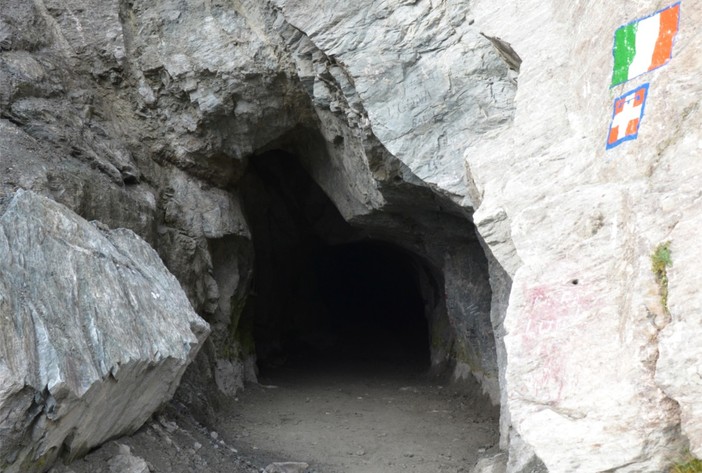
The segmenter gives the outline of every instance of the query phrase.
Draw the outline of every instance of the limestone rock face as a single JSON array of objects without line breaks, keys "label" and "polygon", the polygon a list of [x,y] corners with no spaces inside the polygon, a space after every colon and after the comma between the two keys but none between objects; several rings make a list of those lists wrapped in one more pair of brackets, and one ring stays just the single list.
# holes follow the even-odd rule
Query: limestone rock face
[{"label": "limestone rock face", "polygon": [[[449,332],[436,337],[454,345],[451,364],[455,364],[454,379],[476,377],[494,402],[500,398],[494,333],[490,320],[490,296],[485,259],[469,222],[471,209],[462,156],[465,141],[478,140],[482,134],[510,123],[515,85],[512,73],[491,45],[466,19],[466,7],[458,2],[407,2],[393,6],[364,2],[341,8],[331,2],[275,2],[272,11],[276,18],[271,26],[280,34],[314,108],[322,140],[311,143],[293,139],[286,143],[302,157],[307,168],[347,221],[377,238],[398,243],[438,266],[443,277],[443,316],[431,317],[430,323],[439,334],[441,324],[450,326]],[[432,361],[438,363],[443,357],[438,346]],[[430,38],[442,39],[430,46]]]},{"label": "limestone rock face", "polygon": [[193,1],[168,1],[164,2],[138,1],[130,4],[128,16],[123,26],[130,38],[128,58],[146,118],[153,130],[158,133],[165,130],[159,121],[167,121],[165,140],[156,137],[151,149],[157,149],[163,160],[220,184],[234,183],[244,165],[242,159],[306,119],[305,95],[295,81],[290,80],[294,72],[279,50],[279,45],[269,38],[259,8],[224,8],[211,2]]},{"label": "limestone rock face", "polygon": [[659,344],[659,356],[656,367],[656,380],[666,393],[680,405],[680,411],[682,431],[690,441],[690,450],[697,457],[702,457],[702,425],[700,421],[702,417],[702,386],[699,381],[702,355],[700,348],[702,340],[702,303],[700,292],[694,278],[688,276],[696,271],[696,265],[699,260],[698,235],[702,219],[700,215],[690,215],[690,218],[681,221],[670,234],[671,250],[674,257],[673,266],[668,269],[669,293],[668,297],[671,320],[660,333]]},{"label": "limestone rock face", "polygon": [[[667,66],[611,89],[613,32],[621,25],[653,13],[658,5],[630,2],[614,5],[516,1],[498,5],[491,1],[474,2],[475,21],[487,31],[509,41],[522,58],[514,121],[510,128],[466,149],[465,155],[479,206],[474,218],[495,256],[513,279],[505,323],[507,409],[512,423],[510,444],[531,447],[551,472],[665,472],[688,438],[694,451],[699,453],[699,382],[692,374],[698,365],[699,300],[693,287],[698,277],[688,264],[701,257],[691,230],[699,221],[700,115],[692,112],[700,106],[699,59],[694,52],[702,43],[695,26],[702,17],[699,5],[684,5],[672,60]],[[650,93],[638,138],[607,151],[605,145],[615,97],[648,82]],[[669,300],[670,318],[660,303],[659,289],[651,269],[651,256],[658,244],[670,240],[673,251]],[[523,455],[514,448],[511,457]]]},{"label": "limestone rock face", "polygon": [[186,367],[194,357],[209,332],[209,325],[195,314],[177,281],[166,269],[153,249],[129,230],[109,230],[97,228],[61,205],[31,192],[18,191],[5,207],[0,220],[0,312],[2,323],[0,378],[0,464],[5,472],[41,471],[59,455],[74,457],[114,436],[136,430],[164,402],[172,396]]}]

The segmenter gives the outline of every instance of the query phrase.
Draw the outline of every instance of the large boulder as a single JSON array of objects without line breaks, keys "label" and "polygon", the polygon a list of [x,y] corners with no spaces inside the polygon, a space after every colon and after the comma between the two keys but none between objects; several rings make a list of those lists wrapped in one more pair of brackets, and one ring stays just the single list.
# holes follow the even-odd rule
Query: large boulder
[{"label": "large boulder", "polygon": [[31,192],[19,190],[9,202],[1,203],[0,230],[0,444],[0,470],[8,473],[42,471],[59,456],[73,458],[112,437],[137,430],[156,409],[172,396],[184,371],[209,333],[209,326],[193,310],[178,282],[167,270],[154,250],[130,230],[107,230],[86,221],[60,204]]}]

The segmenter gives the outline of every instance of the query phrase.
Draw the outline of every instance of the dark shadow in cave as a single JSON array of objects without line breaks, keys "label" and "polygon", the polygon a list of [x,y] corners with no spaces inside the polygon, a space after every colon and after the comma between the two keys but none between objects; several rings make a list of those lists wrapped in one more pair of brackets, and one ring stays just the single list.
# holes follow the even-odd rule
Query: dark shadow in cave
[{"label": "dark shadow in cave", "polygon": [[369,241],[336,246],[327,248],[317,265],[317,274],[320,278],[322,298],[332,314],[331,327],[337,338],[337,349],[342,357],[365,357],[367,361],[385,361],[399,363],[428,363],[429,359],[429,337],[423,302],[415,273],[418,269],[411,255],[390,244],[374,241]]},{"label": "dark shadow in cave", "polygon": [[343,219],[331,201],[311,178],[295,156],[281,151],[272,151],[252,159],[242,185],[242,198],[253,238],[255,258],[254,283],[245,313],[253,320],[253,334],[260,368],[263,375],[282,365],[330,365],[357,368],[362,366],[408,368],[420,371],[429,368],[430,340],[425,303],[419,282],[427,280],[426,271],[419,257],[391,243],[367,239]]}]

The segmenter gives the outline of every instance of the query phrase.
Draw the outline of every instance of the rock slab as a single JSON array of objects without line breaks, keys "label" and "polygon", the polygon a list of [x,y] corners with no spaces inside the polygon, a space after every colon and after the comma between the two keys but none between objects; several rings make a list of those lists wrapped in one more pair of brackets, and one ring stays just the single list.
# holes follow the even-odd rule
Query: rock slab
[{"label": "rock slab", "polygon": [[123,229],[107,230],[86,221],[62,205],[33,193],[20,190],[0,210],[0,261],[0,470],[8,473],[43,471],[60,456],[71,460],[110,438],[137,430],[158,407],[172,396],[186,367],[194,357],[210,331],[208,324],[194,312],[177,280],[167,270],[154,250],[131,231]]}]

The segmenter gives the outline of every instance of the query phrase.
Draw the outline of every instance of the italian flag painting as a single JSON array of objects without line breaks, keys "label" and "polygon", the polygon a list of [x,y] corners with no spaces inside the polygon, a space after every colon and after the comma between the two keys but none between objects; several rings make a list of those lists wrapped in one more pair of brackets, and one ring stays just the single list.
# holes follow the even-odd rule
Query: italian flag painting
[{"label": "italian flag painting", "polygon": [[649,88],[649,84],[647,83],[617,98],[614,103],[614,110],[608,136],[606,148],[610,149],[626,141],[637,139],[640,124],[645,110],[645,106]]},{"label": "italian flag painting", "polygon": [[612,86],[620,84],[640,75],[664,65],[669,61],[672,56],[673,43],[678,29],[680,10],[680,1],[649,16],[620,27],[615,31],[613,52],[614,58],[614,67],[612,79]]}]

